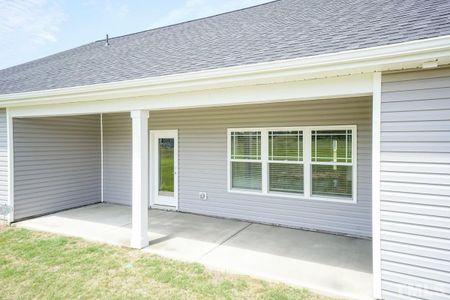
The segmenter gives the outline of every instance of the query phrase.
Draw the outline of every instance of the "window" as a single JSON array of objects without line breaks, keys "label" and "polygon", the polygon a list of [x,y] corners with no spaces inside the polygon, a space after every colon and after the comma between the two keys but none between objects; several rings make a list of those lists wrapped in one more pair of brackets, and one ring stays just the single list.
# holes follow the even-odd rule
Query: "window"
[{"label": "window", "polygon": [[231,187],[237,189],[261,190],[262,184],[261,142],[261,132],[244,131],[240,132],[231,132],[231,160],[232,180]]},{"label": "window", "polygon": [[352,194],[353,175],[352,168],[352,130],[313,130],[311,138],[312,152],[311,160],[312,178],[312,195],[351,198]]},{"label": "window", "polygon": [[261,129],[229,129],[229,191],[238,191],[257,192],[266,195],[275,194],[308,199],[320,199],[356,202],[356,126],[328,126],[326,127],[267,128]]},{"label": "window", "polygon": [[276,192],[303,193],[303,138],[302,131],[296,130],[290,131],[268,131],[269,145],[269,161],[268,165],[269,173],[269,191]]}]

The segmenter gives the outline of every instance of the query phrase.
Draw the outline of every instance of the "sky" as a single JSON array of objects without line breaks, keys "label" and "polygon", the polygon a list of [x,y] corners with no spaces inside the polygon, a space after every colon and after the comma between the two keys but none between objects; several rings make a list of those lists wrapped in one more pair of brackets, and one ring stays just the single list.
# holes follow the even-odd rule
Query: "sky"
[{"label": "sky", "polygon": [[0,0],[0,69],[16,65],[105,38],[106,34],[112,37],[185,21],[268,2],[271,0],[136,0],[132,1],[114,0]]}]

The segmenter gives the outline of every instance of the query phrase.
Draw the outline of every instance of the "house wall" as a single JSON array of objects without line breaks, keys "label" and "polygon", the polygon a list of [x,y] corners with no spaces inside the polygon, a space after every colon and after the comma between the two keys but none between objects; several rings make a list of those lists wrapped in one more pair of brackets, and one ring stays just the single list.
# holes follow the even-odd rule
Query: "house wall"
[{"label": "house wall", "polygon": [[[362,236],[371,236],[371,98],[353,98],[327,100],[305,101],[198,109],[155,111],[150,111],[149,126],[150,130],[163,129],[179,129],[179,207],[180,211],[248,220]],[[322,125],[352,125],[358,125],[358,200],[357,204],[304,200],[272,196],[260,196],[232,193],[227,192],[227,128],[246,127],[264,127]],[[131,143],[131,121],[129,113],[104,115],[104,200],[108,202],[131,203],[131,181],[123,178],[123,174],[131,174],[131,147],[126,145]],[[201,201],[198,194],[203,191],[208,193],[208,201]],[[117,175],[106,175],[109,171]]]},{"label": "house wall", "polygon": [[[8,144],[7,123],[7,118],[6,109],[0,109],[0,205],[7,204],[8,202]],[[4,219],[4,217],[0,215],[0,219]]]},{"label": "house wall", "polygon": [[14,204],[15,210],[14,214],[15,220],[56,211],[94,203],[101,201],[101,160],[100,115],[90,115],[88,116],[71,116],[59,117],[14,119],[13,124],[14,148]]},{"label": "house wall", "polygon": [[439,70],[420,71],[382,75],[381,137],[381,227],[382,293],[384,299],[428,299],[450,299],[450,68]]},{"label": "house wall", "polygon": [[132,193],[131,187],[132,183],[132,127],[130,113],[117,113],[113,114],[103,114],[103,175],[103,197],[105,202],[121,204],[131,205]]}]

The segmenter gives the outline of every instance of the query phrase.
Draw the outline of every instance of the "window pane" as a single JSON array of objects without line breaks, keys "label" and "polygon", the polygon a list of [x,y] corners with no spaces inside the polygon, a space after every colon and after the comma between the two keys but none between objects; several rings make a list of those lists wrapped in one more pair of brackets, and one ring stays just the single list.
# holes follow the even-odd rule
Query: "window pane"
[{"label": "window pane", "polygon": [[352,130],[320,130],[318,131],[312,131],[312,143],[311,147],[312,155],[312,162],[343,162],[352,163]]},{"label": "window pane", "polygon": [[231,159],[254,159],[259,160],[261,157],[261,132],[231,132]]},{"label": "window pane", "polygon": [[303,161],[303,140],[302,131],[269,131],[269,160],[290,161]]},{"label": "window pane", "polygon": [[271,163],[269,163],[269,190],[272,191],[280,192],[299,193],[303,193],[303,164]]},{"label": "window pane", "polygon": [[319,165],[312,165],[312,195],[329,196],[352,198],[352,166],[341,166]]},{"label": "window pane", "polygon": [[261,190],[262,181],[261,172],[261,163],[247,162],[232,162],[232,188],[243,189],[257,190]]},{"label": "window pane", "polygon": [[163,138],[159,140],[159,191],[158,189],[159,195],[173,196],[174,192],[174,138]]}]

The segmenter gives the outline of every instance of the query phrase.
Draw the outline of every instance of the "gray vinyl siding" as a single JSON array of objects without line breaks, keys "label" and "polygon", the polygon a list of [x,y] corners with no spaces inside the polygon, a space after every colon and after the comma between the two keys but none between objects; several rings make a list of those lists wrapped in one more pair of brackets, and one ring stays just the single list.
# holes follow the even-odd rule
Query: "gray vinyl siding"
[{"label": "gray vinyl siding", "polygon": [[15,220],[94,203],[101,202],[101,162],[100,115],[90,115],[88,116],[71,116],[59,117],[14,119],[13,127],[14,149],[14,196]]},{"label": "gray vinyl siding", "polygon": [[[178,129],[179,141],[179,211],[241,219],[260,222],[361,236],[371,236],[371,98],[353,98],[347,99],[321,100],[197,109],[158,111],[150,112],[149,129]],[[260,196],[232,193],[227,192],[227,128],[248,127],[264,127],[320,125],[353,125],[358,125],[358,203],[354,204],[307,200],[302,200],[272,196]],[[121,115],[104,115],[104,201],[131,204],[131,152],[131,148],[125,146],[131,142],[131,120],[128,112]],[[207,201],[200,201],[198,193],[203,191],[207,192],[209,197]],[[113,195],[120,191],[120,197]],[[130,132],[128,137],[124,132]]]},{"label": "gray vinyl siding", "polygon": [[[0,109],[0,205],[8,203],[8,143],[7,126],[7,122],[6,109]],[[4,217],[0,216],[0,219]]]},{"label": "gray vinyl siding", "polygon": [[382,282],[383,298],[388,299],[450,299],[450,69],[419,71],[382,75],[381,139],[381,238]]},{"label": "gray vinyl siding", "polygon": [[132,129],[130,113],[120,113],[118,114],[103,114],[103,171],[103,199],[106,202],[130,205],[132,194],[131,188],[132,184]]}]

